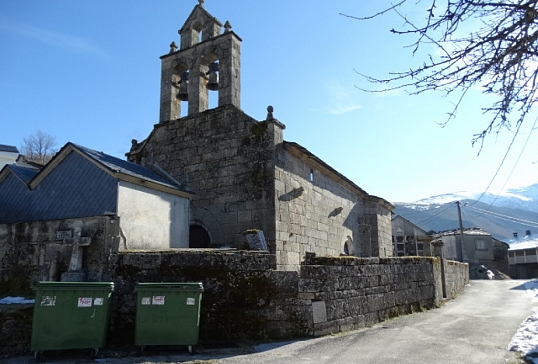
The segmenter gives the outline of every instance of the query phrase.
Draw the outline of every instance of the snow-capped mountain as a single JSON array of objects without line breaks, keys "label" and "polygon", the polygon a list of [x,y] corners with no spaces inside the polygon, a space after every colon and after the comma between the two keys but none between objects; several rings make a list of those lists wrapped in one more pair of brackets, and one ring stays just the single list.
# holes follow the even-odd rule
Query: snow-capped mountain
[{"label": "snow-capped mountain", "polygon": [[501,194],[464,192],[449,193],[422,199],[412,203],[393,203],[396,207],[394,213],[403,217],[425,230],[441,231],[454,229],[459,227],[456,201],[461,201],[463,227],[479,227],[501,240],[509,240],[516,232],[521,235],[529,230],[538,232],[538,183],[526,187],[508,190]]},{"label": "snow-capped mountain", "polygon": [[500,206],[518,209],[534,211],[538,211],[538,184],[534,184],[526,187],[508,190],[501,193],[494,193],[488,192],[484,193],[468,192],[464,191],[440,195],[427,198],[412,203],[412,205],[439,205],[457,201],[468,200],[473,200],[482,202],[482,203],[494,206]]}]

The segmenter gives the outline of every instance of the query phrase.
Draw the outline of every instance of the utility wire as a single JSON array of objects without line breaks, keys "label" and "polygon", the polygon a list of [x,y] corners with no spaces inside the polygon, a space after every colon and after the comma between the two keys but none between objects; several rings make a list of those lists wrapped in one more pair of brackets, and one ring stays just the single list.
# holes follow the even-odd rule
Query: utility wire
[{"label": "utility wire", "polygon": [[486,193],[489,189],[497,176],[507,157],[516,138],[523,123],[520,123],[518,126],[513,138],[512,139],[504,156],[500,164],[491,180],[486,188],[479,197],[476,201],[471,204],[472,205],[476,204]]},{"label": "utility wire", "polygon": [[468,205],[467,207],[480,212],[483,214],[489,214],[499,219],[510,222],[518,223],[522,225],[525,225],[533,227],[538,227],[538,222],[529,220],[527,220],[516,218],[506,215],[486,210],[481,209]]},{"label": "utility wire", "polygon": [[538,120],[538,116],[534,121],[533,125],[531,128],[527,138],[514,165],[500,191],[496,196],[495,198],[488,207],[488,209],[495,203],[497,199],[504,190],[514,171],[523,153],[532,134],[533,130],[535,130],[536,125]]}]

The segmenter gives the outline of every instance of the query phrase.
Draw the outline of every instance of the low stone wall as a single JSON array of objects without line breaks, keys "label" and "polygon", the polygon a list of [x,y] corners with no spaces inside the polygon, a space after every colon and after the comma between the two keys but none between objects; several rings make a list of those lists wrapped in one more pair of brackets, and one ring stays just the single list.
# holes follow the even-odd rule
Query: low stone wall
[{"label": "low stone wall", "polygon": [[[198,251],[159,253],[122,253],[115,256],[112,272],[116,283],[117,310],[111,330],[112,338],[119,338],[114,332],[132,332],[134,327],[135,296],[133,290],[135,282],[203,282],[204,288],[201,310],[201,340],[231,340],[240,339],[263,340],[270,339],[274,340],[323,335],[351,330],[372,325],[392,317],[433,308],[442,304],[444,298],[440,258],[420,258],[416,257],[390,258],[319,257],[308,253],[298,272],[273,270],[276,256],[264,252],[218,251]],[[468,281],[468,268],[466,264],[444,261],[448,298],[452,298],[461,292]],[[133,339],[123,337],[129,343]]]},{"label": "low stone wall", "polygon": [[[128,347],[134,344],[136,297],[134,290],[136,282],[203,282],[204,290],[201,303],[200,342],[240,340],[280,340],[317,336],[352,330],[371,325],[393,317],[436,307],[443,302],[441,258],[386,258],[318,257],[308,253],[298,271],[275,271],[276,255],[265,252],[230,250],[200,250],[154,252],[123,252],[112,255],[103,280],[116,283],[112,302],[107,347]],[[468,281],[468,269],[466,264],[445,261],[445,274],[450,299],[458,294]],[[10,344],[2,340],[0,353],[10,353],[26,346],[18,341],[9,348]],[[29,325],[22,318],[20,325]]]},{"label": "low stone wall", "polygon": [[461,263],[447,260],[443,260],[444,264],[445,276],[446,298],[449,299],[453,299],[462,292],[464,288],[469,282],[469,271],[468,264]]},{"label": "low stone wall", "polygon": [[[258,339],[276,337],[280,337],[282,331],[287,332],[289,337],[297,337],[303,335],[305,331],[296,329],[295,324],[301,320],[279,311],[279,307],[285,305],[287,300],[291,300],[297,295],[298,273],[272,270],[276,265],[276,258],[274,254],[233,250],[187,250],[189,251],[151,252],[123,252],[113,256],[109,279],[115,282],[115,289],[109,336],[109,342],[114,345],[132,344],[135,322],[136,294],[133,292],[136,282],[202,282],[204,287],[201,306],[200,333],[201,340]],[[294,325],[287,325],[291,321]]]},{"label": "low stone wall", "polygon": [[401,315],[433,308],[441,304],[443,298],[441,282],[440,259],[436,258],[322,258],[310,257],[301,268],[301,278],[299,282],[299,296],[312,302],[313,310],[313,332],[315,336],[347,331],[364,327]]},{"label": "low stone wall", "polygon": [[14,354],[18,354],[28,352],[30,348],[30,343],[32,324],[33,305],[29,304],[22,305],[0,305],[0,362],[2,356]]},{"label": "low stone wall", "polygon": [[119,224],[110,221],[108,216],[93,216],[81,218],[6,224],[0,224],[0,295],[3,287],[11,288],[13,280],[18,281],[24,278],[27,286],[31,286],[34,282],[43,280],[52,281],[60,280],[62,274],[68,271],[74,249],[78,246],[83,246],[83,254],[80,258],[87,274],[86,279],[90,281],[98,281],[103,279],[103,271],[110,252],[118,250],[119,236]]}]

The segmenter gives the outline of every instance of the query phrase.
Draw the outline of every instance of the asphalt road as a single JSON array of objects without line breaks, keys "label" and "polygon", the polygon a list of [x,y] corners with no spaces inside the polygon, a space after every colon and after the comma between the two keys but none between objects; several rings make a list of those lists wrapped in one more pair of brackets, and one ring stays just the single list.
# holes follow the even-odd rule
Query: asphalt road
[{"label": "asphalt road", "polygon": [[[43,363],[114,363],[118,364],[129,363],[161,364],[168,363],[272,364],[301,363],[347,363],[384,364],[391,363],[404,364],[408,363],[465,364],[481,363],[494,364],[522,363],[517,354],[507,350],[512,337],[526,317],[532,315],[534,304],[524,288],[524,281],[510,280],[496,281],[472,281],[459,297],[446,303],[441,308],[393,319],[363,330],[309,340],[258,345],[254,347],[222,348],[199,348],[199,354],[192,356],[172,350],[165,352],[149,352],[143,357],[108,352],[104,351],[95,361],[72,354],[77,357],[56,356],[44,358]],[[7,363],[33,363],[32,357],[19,357],[0,361]]]},{"label": "asphalt road", "polygon": [[[392,363],[405,364],[409,363],[466,364],[479,363],[495,364],[518,363],[518,355],[507,350],[512,337],[524,319],[534,313],[532,300],[525,290],[523,281],[510,280],[502,281],[472,281],[463,294],[438,309],[402,317],[379,324],[371,328],[347,334],[281,345],[255,354],[221,360],[217,363],[231,363],[240,364],[253,363],[278,364],[293,363],[357,363],[380,364]],[[264,350],[263,345],[257,350]]]}]

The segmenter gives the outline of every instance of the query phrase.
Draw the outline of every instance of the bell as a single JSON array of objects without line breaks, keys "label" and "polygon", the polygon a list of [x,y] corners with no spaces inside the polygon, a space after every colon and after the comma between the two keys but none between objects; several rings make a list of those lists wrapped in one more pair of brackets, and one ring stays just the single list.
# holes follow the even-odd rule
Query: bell
[{"label": "bell", "polygon": [[180,88],[178,93],[176,96],[179,100],[184,101],[188,101],[188,70],[181,75],[180,86]]},{"label": "bell", "polygon": [[218,90],[219,86],[218,64],[218,63],[214,62],[209,65],[209,71],[205,74],[209,75],[208,79],[207,88],[212,91],[214,91]]}]

